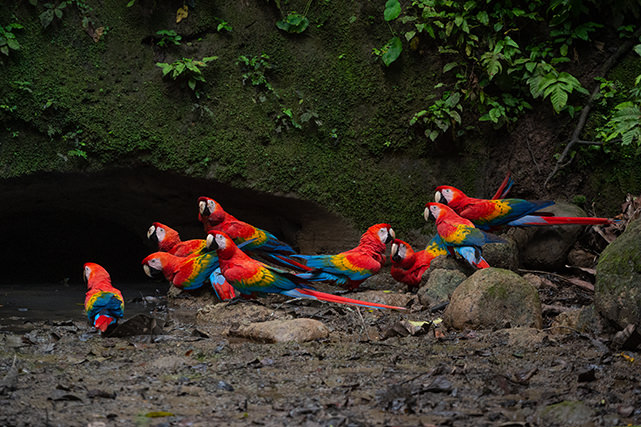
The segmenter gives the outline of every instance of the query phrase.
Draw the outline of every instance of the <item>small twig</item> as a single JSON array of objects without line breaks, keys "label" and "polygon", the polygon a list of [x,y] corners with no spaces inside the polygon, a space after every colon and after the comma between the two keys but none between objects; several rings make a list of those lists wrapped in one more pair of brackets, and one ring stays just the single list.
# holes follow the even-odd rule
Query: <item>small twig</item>
[{"label": "small twig", "polygon": [[552,305],[542,304],[542,310],[545,312],[553,312],[557,314],[559,314],[565,312],[572,310],[571,309],[567,307],[556,305]]},{"label": "small twig", "polygon": [[589,340],[597,349],[603,353],[607,353],[610,351],[608,347],[600,341],[588,335],[583,333],[576,329],[571,327],[562,325],[552,326],[548,328],[544,328],[543,330],[546,331],[553,329],[566,329],[571,331],[577,334],[581,338]]},{"label": "small twig", "polygon": [[541,170],[539,165],[537,161],[531,148],[530,142],[529,131],[526,135],[526,140],[527,148],[530,154],[532,161],[536,167],[538,172],[541,173]]},{"label": "small twig", "polygon": [[580,280],[573,278],[566,277],[556,273],[544,271],[537,270],[519,269],[519,272],[537,274],[546,275],[550,275],[557,278],[590,292],[594,292],[594,287],[591,283]]},{"label": "small twig", "polygon": [[[545,181],[543,187],[547,188],[549,182],[560,169],[570,163],[563,164],[565,160],[572,148],[580,139],[580,135],[587,121],[592,106],[600,91],[600,85],[596,85],[589,97],[587,102],[583,108],[577,124],[572,135],[565,148],[558,160],[554,168]],[[613,67],[620,57],[627,53],[636,44],[636,40],[641,36],[641,28],[639,28],[632,36],[629,40],[619,46],[617,50],[603,65],[599,71],[599,76],[605,76],[609,70]]]}]

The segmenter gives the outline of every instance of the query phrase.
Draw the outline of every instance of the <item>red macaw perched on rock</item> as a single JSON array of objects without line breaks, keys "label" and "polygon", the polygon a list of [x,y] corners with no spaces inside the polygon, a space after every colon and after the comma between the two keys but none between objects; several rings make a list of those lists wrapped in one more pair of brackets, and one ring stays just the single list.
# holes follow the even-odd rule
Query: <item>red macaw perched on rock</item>
[{"label": "red macaw perched on rock", "polygon": [[570,224],[579,225],[612,224],[613,220],[606,218],[576,217],[557,217],[547,213],[537,211],[553,204],[553,201],[529,201],[521,199],[496,199],[490,200],[467,197],[462,191],[450,186],[438,186],[436,190],[435,198],[436,202],[445,204],[455,211],[460,216],[473,222],[475,226],[483,230],[492,230],[503,225],[512,226],[561,225]]},{"label": "red macaw perched on rock", "polygon": [[221,205],[211,198],[205,197],[198,198],[199,214],[198,219],[204,224],[205,233],[212,230],[223,231],[238,245],[247,242],[243,249],[243,251],[259,255],[270,261],[280,264],[287,263],[287,256],[291,255],[297,252],[287,244],[276,238],[273,234],[237,219],[229,213],[225,212]]},{"label": "red macaw perched on rock", "polygon": [[225,278],[237,291],[246,296],[253,296],[263,293],[275,293],[297,298],[305,298],[351,305],[364,306],[370,308],[404,309],[400,307],[391,306],[347,298],[317,291],[310,286],[307,279],[313,276],[315,272],[296,273],[287,271],[283,269],[265,264],[250,257],[240,250],[233,240],[222,231],[210,230],[207,239],[207,250],[215,250],[218,255],[222,274]]},{"label": "red macaw perched on rock", "polygon": [[180,239],[179,233],[175,230],[159,222],[153,222],[147,233],[147,238],[154,243],[158,245],[158,251],[167,252],[176,256],[185,257],[200,252],[205,246],[205,239],[195,239],[184,241]]},{"label": "red macaw perched on rock", "polygon": [[[418,287],[424,273],[429,269],[432,259],[444,255],[448,253],[447,247],[437,233],[428,243],[425,249],[417,252],[414,252],[411,246],[407,243],[399,239],[395,239],[392,245],[391,253],[390,257],[392,262],[391,274],[397,281],[407,284],[409,290]],[[513,184],[509,171],[492,198],[496,199],[505,197],[509,192]],[[470,249],[465,247],[454,247],[454,251],[465,257],[470,255]],[[487,267],[481,262],[478,267]]]},{"label": "red macaw perched on rock", "polygon": [[418,287],[425,272],[430,266],[432,260],[438,256],[447,255],[448,251],[446,246],[437,234],[430,241],[424,250],[414,252],[411,246],[407,243],[399,239],[393,239],[390,257],[392,262],[391,271],[392,277],[399,282],[407,284],[410,290]]},{"label": "red macaw perched on rock", "polygon": [[102,266],[89,262],[84,264],[84,269],[83,278],[87,285],[88,290],[85,299],[85,311],[90,322],[104,334],[112,325],[116,325],[119,318],[122,318],[124,314],[124,301],[121,292],[111,285],[110,275]]},{"label": "red macaw perched on rock", "polygon": [[486,268],[490,266],[481,255],[481,247],[487,243],[504,243],[505,241],[499,237],[488,234],[475,227],[471,221],[461,217],[453,210],[444,204],[438,203],[427,203],[424,213],[425,220],[434,219],[436,223],[437,233],[445,244],[452,255],[454,252],[458,253],[466,259],[469,263],[477,268]]},{"label": "red macaw perched on rock", "polygon": [[379,272],[385,260],[386,245],[394,239],[395,233],[389,224],[382,223],[371,226],[362,236],[359,243],[355,248],[333,255],[292,255],[288,258],[293,261],[288,266],[300,270],[317,271],[316,281],[326,281],[350,289],[355,289],[366,279]]},{"label": "red macaw perched on rock", "polygon": [[181,257],[165,252],[156,252],[149,255],[142,261],[143,269],[146,275],[152,278],[158,278],[162,276],[172,284],[180,289],[187,290],[192,290],[200,288],[209,278],[216,295],[222,300],[230,299],[236,296],[234,291],[230,284],[224,281],[217,280],[218,276],[215,274],[215,270],[219,268],[219,261],[215,252],[205,252],[199,255],[197,254],[187,257]]}]

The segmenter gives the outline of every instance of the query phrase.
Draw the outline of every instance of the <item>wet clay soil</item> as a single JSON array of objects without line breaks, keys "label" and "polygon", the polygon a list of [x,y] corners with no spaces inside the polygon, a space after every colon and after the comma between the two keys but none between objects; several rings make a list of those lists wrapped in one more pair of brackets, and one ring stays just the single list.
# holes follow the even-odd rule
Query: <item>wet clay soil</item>
[{"label": "wet clay soil", "polygon": [[[440,327],[418,335],[399,336],[389,332],[399,320],[431,320],[441,316],[413,302],[407,312],[360,309],[316,302],[292,301],[276,296],[254,301],[211,306],[206,317],[194,315],[204,300],[183,299],[157,306],[153,315],[167,321],[163,334],[106,339],[95,333],[79,315],[67,321],[38,321],[24,325],[24,331],[0,331],[0,425],[57,425],[70,426],[153,425],[158,426],[261,425],[538,426],[567,425],[606,426],[641,424],[641,371],[637,353],[613,351],[599,338],[554,328],[453,331]],[[303,343],[257,343],[233,337],[227,331],[242,323],[291,318],[310,318],[322,321],[330,330],[329,338]]]}]

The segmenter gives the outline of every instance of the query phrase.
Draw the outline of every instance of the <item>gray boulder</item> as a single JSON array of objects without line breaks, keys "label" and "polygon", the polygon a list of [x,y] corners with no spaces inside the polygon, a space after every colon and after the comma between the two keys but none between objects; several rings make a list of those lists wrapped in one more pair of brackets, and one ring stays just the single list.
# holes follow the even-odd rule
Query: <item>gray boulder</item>
[{"label": "gray boulder", "polygon": [[507,235],[501,235],[500,237],[507,241],[504,243],[497,243],[487,244],[483,246],[482,251],[483,256],[491,267],[501,268],[516,271],[519,267],[519,251],[515,240]]},{"label": "gray boulder", "polygon": [[620,328],[625,328],[629,323],[641,328],[641,218],[628,225],[626,231],[622,234],[601,253],[597,266],[594,303],[597,310],[602,317],[615,324]]},{"label": "gray boulder", "polygon": [[445,324],[456,329],[496,329],[520,326],[542,328],[542,312],[541,305],[537,291],[531,284],[517,274],[509,270],[494,268],[488,268],[478,271],[461,283],[452,294],[449,305],[445,311],[443,316]]},{"label": "gray boulder", "polygon": [[419,299],[422,305],[428,307],[432,307],[441,303],[449,300],[450,296],[462,281],[463,282],[467,277],[462,271],[438,268],[431,272],[427,281],[426,285],[420,288],[417,293]]}]

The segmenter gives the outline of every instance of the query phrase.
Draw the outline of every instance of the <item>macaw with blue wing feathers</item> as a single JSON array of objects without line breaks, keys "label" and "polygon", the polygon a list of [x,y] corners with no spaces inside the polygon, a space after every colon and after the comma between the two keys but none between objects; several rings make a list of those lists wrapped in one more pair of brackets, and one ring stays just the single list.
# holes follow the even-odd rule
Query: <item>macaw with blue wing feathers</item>
[{"label": "macaw with blue wing feathers", "polygon": [[181,240],[178,232],[170,227],[158,222],[153,222],[147,233],[147,238],[154,243],[158,245],[158,251],[166,252],[180,257],[184,257],[201,252],[205,245],[205,239],[195,239],[184,241]]},{"label": "macaw with blue wing feathers", "polygon": [[444,204],[438,203],[427,203],[424,215],[426,221],[433,219],[436,224],[437,233],[448,249],[451,254],[458,253],[472,265],[478,268],[486,268],[490,266],[481,255],[481,247],[487,243],[506,243],[500,237],[488,234],[475,227],[471,221],[461,217],[453,210]]},{"label": "macaw with blue wing feathers", "polygon": [[88,262],[84,264],[83,278],[87,285],[88,290],[85,299],[85,311],[90,322],[103,333],[106,332],[117,324],[118,319],[123,317],[124,313],[124,301],[121,292],[111,285],[111,278],[107,271],[101,266],[95,263]]},{"label": "macaw with blue wing feathers", "polygon": [[247,296],[253,296],[264,293],[275,293],[297,298],[305,298],[337,303],[361,306],[371,308],[404,309],[400,307],[391,306],[347,298],[317,291],[311,287],[308,280],[314,276],[314,272],[295,273],[263,263],[250,257],[237,247],[234,241],[222,231],[210,230],[207,239],[207,250],[215,250],[218,255],[222,274],[229,283],[241,294]]},{"label": "macaw with blue wing feathers", "polygon": [[373,275],[378,273],[385,261],[385,253],[387,246],[395,237],[394,231],[389,224],[381,223],[372,226],[362,235],[358,245],[354,248],[334,255],[290,255],[284,264],[291,268],[301,271],[316,271],[315,281],[325,281],[349,289],[355,289],[364,281]]},{"label": "macaw with blue wing feathers", "polygon": [[440,186],[436,188],[435,200],[440,203],[445,204],[455,211],[458,215],[471,221],[480,229],[490,231],[501,226],[530,226],[553,225],[583,225],[612,224],[613,220],[606,218],[578,217],[556,217],[549,213],[539,211],[544,208],[553,205],[554,201],[529,201],[522,199],[496,199],[490,200],[467,197],[460,189],[449,186]]},{"label": "macaw with blue wing feathers", "polygon": [[239,220],[224,210],[221,205],[211,198],[205,197],[198,198],[199,214],[198,219],[204,224],[205,233],[213,230],[225,232],[237,245],[245,242],[249,242],[243,247],[243,251],[254,252],[278,263],[278,259],[271,259],[273,255],[278,255],[285,256],[297,253],[290,245],[281,241],[272,234],[266,231]]},{"label": "macaw with blue wing feathers", "polygon": [[[392,277],[399,282],[407,284],[410,291],[419,286],[423,275],[429,268],[434,258],[448,254],[448,248],[437,233],[428,243],[425,249],[420,251],[414,252],[411,246],[407,243],[399,239],[395,239],[392,245],[390,258],[392,262],[391,271]],[[457,246],[450,249],[459,254],[474,266],[478,268],[485,268],[489,266],[477,257],[474,249],[470,247],[461,247]],[[509,192],[513,184],[512,175],[508,172],[492,198],[496,199],[505,197]]]},{"label": "macaw with blue wing feathers", "polygon": [[176,287],[183,290],[194,290],[200,288],[205,282],[210,281],[213,289],[219,299],[224,300],[231,299],[236,296],[234,291],[230,284],[224,281],[220,281],[216,272],[219,267],[219,262],[215,252],[206,252],[186,257],[181,257],[165,252],[156,252],[149,255],[142,260],[144,273],[151,278],[158,278],[163,277]]}]

